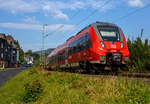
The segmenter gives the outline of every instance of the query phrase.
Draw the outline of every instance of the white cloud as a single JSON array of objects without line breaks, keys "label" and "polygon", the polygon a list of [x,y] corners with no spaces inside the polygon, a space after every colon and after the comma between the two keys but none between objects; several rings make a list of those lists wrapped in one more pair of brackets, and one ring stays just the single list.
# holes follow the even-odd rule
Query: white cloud
[{"label": "white cloud", "polygon": [[[36,24],[25,24],[11,23],[0,23],[0,27],[8,28],[19,29],[35,30],[42,30],[42,25]],[[74,25],[64,24],[54,24],[46,26],[46,29],[52,31],[56,31],[54,30],[59,29],[58,31],[64,32],[65,31],[71,31],[75,29],[75,26]],[[61,27],[62,25],[65,26],[60,29],[58,28]]]},{"label": "white cloud", "polygon": [[[29,50],[29,49],[33,51],[33,52],[37,51],[41,51],[42,47],[42,44],[38,43],[34,43],[30,44],[24,44],[22,45],[23,49],[25,52]],[[58,47],[57,46],[61,43],[57,42],[49,42],[51,43],[46,43],[45,45],[45,49],[47,49],[51,47],[52,48]]]},{"label": "white cloud", "polygon": [[36,24],[40,22],[38,21],[37,21],[35,16],[33,17],[26,17],[23,19],[22,20],[26,23],[32,24]]},{"label": "white cloud", "polygon": [[91,6],[92,8],[101,10],[102,11],[109,9],[111,9],[113,7],[112,2],[107,4],[105,4],[106,2],[106,0],[87,0],[86,4],[87,6]]},{"label": "white cloud", "polygon": [[53,16],[57,19],[62,19],[69,20],[69,17],[65,14],[62,12],[58,10],[59,11],[55,11],[55,16]]},{"label": "white cloud", "polygon": [[[102,7],[102,5],[107,1],[105,0],[87,0],[83,1],[79,0],[72,0],[65,2],[61,1],[57,1],[39,0],[33,0],[29,1],[23,0],[0,0],[0,9],[7,10],[11,12],[12,13],[27,13],[40,12],[44,12],[48,17],[49,13],[53,18],[58,19],[70,20],[69,19],[69,18],[67,14],[66,14],[64,10],[76,10],[89,8],[89,7],[100,10],[104,10],[112,8],[112,5],[110,4],[104,6],[106,7]],[[28,20],[29,22],[29,19]]]},{"label": "white cloud", "polygon": [[[63,19],[67,20],[70,18],[65,14],[57,7],[59,5],[49,2],[47,2],[47,4],[46,2],[44,6],[43,4],[43,10],[47,12],[47,13],[51,13],[52,16],[57,19]],[[56,7],[56,5],[57,5],[57,6]]]},{"label": "white cloud", "polygon": [[112,8],[112,5],[110,4],[106,4],[108,5],[103,6],[106,1],[107,0],[87,0],[83,1],[79,0],[74,1],[72,0],[67,2],[57,1],[50,1],[44,2],[44,4],[42,6],[43,10],[47,13],[51,13],[52,16],[57,19],[62,19],[69,20],[69,17],[63,12],[61,12],[65,9],[75,10],[78,9],[84,9],[88,8],[89,10],[89,7],[100,10],[104,10]]},{"label": "white cloud", "polygon": [[143,4],[142,0],[128,0],[128,5],[134,7],[140,7],[140,8],[144,7],[144,2]]},{"label": "white cloud", "polygon": [[34,12],[38,9],[38,5],[37,7],[36,2],[32,2],[28,3],[30,2],[26,2],[23,0],[0,0],[0,8],[3,9],[11,11],[12,13],[23,12]]},{"label": "white cloud", "polygon": [[64,3],[67,5],[65,7],[73,10],[77,9],[81,9],[85,8],[86,4],[85,2],[81,1],[74,1],[70,3]]},{"label": "white cloud", "polygon": [[43,27],[41,25],[29,24],[24,24],[10,23],[0,23],[0,27],[8,28],[19,29],[26,29],[35,30],[39,30]]}]

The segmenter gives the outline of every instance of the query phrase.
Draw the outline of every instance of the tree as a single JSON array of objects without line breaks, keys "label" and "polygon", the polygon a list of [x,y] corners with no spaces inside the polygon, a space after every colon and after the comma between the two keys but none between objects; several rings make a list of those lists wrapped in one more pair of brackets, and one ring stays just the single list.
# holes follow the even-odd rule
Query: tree
[{"label": "tree", "polygon": [[28,56],[32,56],[34,60],[35,61],[39,61],[40,56],[39,55],[38,53],[33,53],[32,50],[27,50],[29,51],[25,52],[25,55]]},{"label": "tree", "polygon": [[18,40],[15,42],[17,43],[17,47],[19,51],[19,59],[21,63],[24,62],[24,52],[22,48],[21,48]]},{"label": "tree", "polygon": [[32,58],[33,56],[34,60],[39,60],[40,57],[38,53],[32,53]]},{"label": "tree", "polygon": [[130,63],[129,68],[130,66],[131,70],[143,72],[143,71],[150,70],[149,67],[150,69],[150,60],[149,62],[150,56],[150,46],[148,40],[149,39],[145,39],[145,41],[142,41],[141,37],[137,37],[136,40],[131,41],[128,37],[128,41],[127,42],[130,53]]},{"label": "tree", "polygon": [[28,56],[32,56],[32,50],[27,50],[29,51],[25,52],[25,55]]}]

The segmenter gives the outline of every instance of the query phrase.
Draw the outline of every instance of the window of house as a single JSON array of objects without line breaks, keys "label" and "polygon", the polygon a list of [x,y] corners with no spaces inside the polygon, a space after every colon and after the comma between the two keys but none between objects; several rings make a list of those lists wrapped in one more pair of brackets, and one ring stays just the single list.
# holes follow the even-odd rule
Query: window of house
[{"label": "window of house", "polygon": [[17,53],[15,52],[17,51],[13,51],[13,54]]},{"label": "window of house", "polygon": [[3,43],[1,43],[1,48],[3,48]]},{"label": "window of house", "polygon": [[5,52],[7,52],[7,48],[6,47]]},{"label": "window of house", "polygon": [[3,58],[3,53],[1,53],[1,58]]}]

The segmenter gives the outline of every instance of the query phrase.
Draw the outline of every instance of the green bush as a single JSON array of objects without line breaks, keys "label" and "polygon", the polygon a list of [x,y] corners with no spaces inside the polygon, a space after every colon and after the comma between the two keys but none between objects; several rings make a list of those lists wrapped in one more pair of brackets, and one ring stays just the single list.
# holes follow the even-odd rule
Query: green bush
[{"label": "green bush", "polygon": [[136,40],[131,41],[129,38],[127,42],[130,53],[130,62],[129,67],[130,71],[134,71],[138,72],[149,71],[150,69],[150,59],[149,61],[150,57],[150,46],[148,40],[149,39],[145,39],[143,42],[142,39],[139,37],[137,37]]},{"label": "green bush", "polygon": [[[35,67],[20,73],[18,75],[11,79],[5,84],[0,89],[0,104],[26,104],[24,103],[33,104],[150,104],[150,94],[149,81],[144,79],[143,81],[138,79],[127,78],[119,76],[118,77],[108,76],[101,76],[100,78],[90,77],[85,77],[78,74],[73,74],[62,72],[54,72],[50,74],[52,75],[46,76],[44,75],[43,71],[41,72],[34,72],[34,70],[38,68],[35,68]],[[14,86],[16,87],[11,87]]]},{"label": "green bush", "polygon": [[30,102],[34,102],[39,98],[42,91],[43,91],[41,83],[37,80],[35,81],[30,85],[29,83],[28,83],[24,85],[25,89],[25,92],[22,100],[26,103]]}]

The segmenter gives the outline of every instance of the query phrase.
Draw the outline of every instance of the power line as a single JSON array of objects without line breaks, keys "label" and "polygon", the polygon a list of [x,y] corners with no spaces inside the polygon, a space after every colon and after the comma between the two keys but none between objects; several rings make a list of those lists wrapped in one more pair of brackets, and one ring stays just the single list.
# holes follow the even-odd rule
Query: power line
[{"label": "power line", "polygon": [[[139,8],[131,12],[130,12],[127,14],[113,21],[114,22],[115,22],[128,17],[134,14],[139,11],[144,9],[150,7],[150,2],[149,4],[142,8]],[[94,11],[85,18],[81,20],[83,21],[80,21],[79,24],[78,22],[76,26],[79,25],[87,19],[98,11],[99,10],[96,10]],[[103,7],[109,3],[109,2],[113,0],[109,0],[105,2],[103,6]]]},{"label": "power line", "polygon": [[[87,16],[80,21],[76,24],[74,25],[78,27],[80,24],[89,18],[97,12],[98,12],[98,9],[97,9],[92,12]],[[103,7],[112,1],[113,0],[108,0],[100,7],[104,8]],[[72,31],[70,34],[72,34],[74,32]]]},{"label": "power line", "polygon": [[63,25],[60,26],[51,32],[45,35],[44,38],[48,37],[48,36],[53,34],[65,26]]},{"label": "power line", "polygon": [[150,7],[150,4],[146,5],[145,7],[136,9],[137,10],[132,11],[127,14],[123,16],[118,18],[119,19],[117,19],[112,22],[116,22],[120,20],[128,17],[144,9]]},{"label": "power line", "polygon": [[[51,32],[44,37],[46,37],[50,34],[52,34],[65,27],[63,24],[63,26],[61,25],[62,26],[58,27],[59,28]],[[72,19],[77,16],[80,12],[77,12],[70,17]]]},{"label": "power line", "polygon": [[[79,22],[75,25],[77,26],[79,25],[86,20],[97,12],[98,12],[98,9],[95,10],[83,19]],[[108,0],[101,6],[102,8],[110,2],[113,0]],[[76,12],[75,14],[70,17],[73,18],[79,14],[81,12]],[[58,30],[57,28],[54,32],[50,32],[52,33],[56,32]],[[65,26],[63,26],[58,29],[61,29]],[[47,37],[49,35],[44,36]]]},{"label": "power line", "polygon": [[[95,10],[83,19],[81,21],[76,24],[77,27],[79,25],[86,20],[97,12],[98,12],[98,9]],[[65,26],[60,26],[60,27],[52,32],[48,33],[45,37],[46,37],[51,34],[53,34],[53,33],[58,31],[58,29],[61,29]],[[110,2],[113,0],[108,0],[101,6],[102,8]],[[76,12],[75,14],[70,17],[73,18],[79,14],[81,12]]]},{"label": "power line", "polygon": [[80,12],[81,11],[77,11],[77,12],[73,14],[70,18],[72,19],[76,17]]},{"label": "power line", "polygon": [[[62,27],[62,25],[55,30],[47,34],[46,34],[45,38],[46,37],[49,35],[54,33],[58,31],[56,30],[59,30],[63,28],[64,28],[64,24]],[[71,19],[77,16],[80,12],[77,12],[70,17]],[[67,0],[64,0],[64,2],[67,2]],[[41,0],[41,1],[42,1],[43,0]]]},{"label": "power line", "polygon": [[[71,18],[69,19],[72,19],[76,17],[80,12],[80,10],[78,13],[78,11],[69,17]],[[60,29],[64,28],[64,26],[62,26],[58,29]],[[64,2],[67,2],[67,0],[64,0]],[[56,32],[58,31],[55,31],[52,33]],[[58,30],[57,28],[56,30]]]},{"label": "power line", "polygon": [[[95,10],[83,19],[76,24],[77,25],[79,25],[86,20],[97,12],[98,12],[98,9]],[[110,2],[113,0],[107,0],[102,6],[102,8]]]}]

